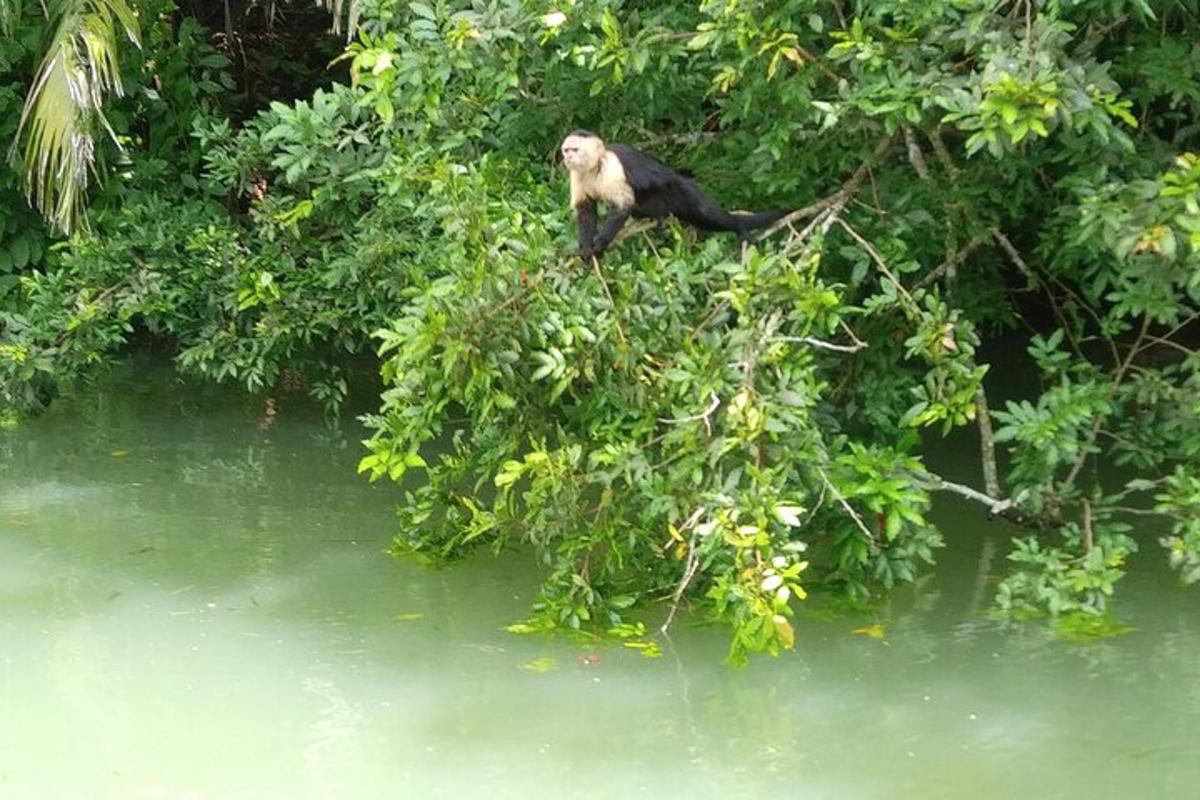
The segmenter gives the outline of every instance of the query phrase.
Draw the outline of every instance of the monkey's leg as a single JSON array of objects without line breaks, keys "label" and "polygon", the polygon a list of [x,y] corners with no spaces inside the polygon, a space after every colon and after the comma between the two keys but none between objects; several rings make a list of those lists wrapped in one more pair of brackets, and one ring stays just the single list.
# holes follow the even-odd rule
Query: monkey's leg
[{"label": "monkey's leg", "polygon": [[596,236],[593,246],[594,253],[598,255],[603,253],[632,213],[632,207],[616,207],[610,211]]},{"label": "monkey's leg", "polygon": [[596,202],[588,198],[575,207],[578,232],[578,255],[583,258],[589,258],[595,250],[594,242],[597,223],[597,215]]}]

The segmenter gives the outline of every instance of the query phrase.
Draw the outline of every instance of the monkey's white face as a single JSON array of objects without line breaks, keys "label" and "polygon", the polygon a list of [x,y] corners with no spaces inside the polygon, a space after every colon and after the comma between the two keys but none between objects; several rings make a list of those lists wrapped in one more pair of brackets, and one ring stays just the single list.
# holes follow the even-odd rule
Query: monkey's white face
[{"label": "monkey's white face", "polygon": [[562,142],[561,149],[564,163],[569,170],[577,172],[582,172],[596,169],[598,165],[604,149],[602,141],[595,137],[588,137],[576,135],[570,135]]}]

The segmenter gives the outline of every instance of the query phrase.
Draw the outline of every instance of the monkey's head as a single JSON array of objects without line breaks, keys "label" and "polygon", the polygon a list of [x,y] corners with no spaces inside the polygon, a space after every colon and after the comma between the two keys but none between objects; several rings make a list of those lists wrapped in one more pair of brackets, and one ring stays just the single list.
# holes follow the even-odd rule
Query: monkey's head
[{"label": "monkey's head", "polygon": [[566,137],[561,146],[561,151],[564,163],[568,169],[574,172],[585,172],[595,170],[598,166],[605,149],[604,143],[596,134],[581,130],[576,130]]}]

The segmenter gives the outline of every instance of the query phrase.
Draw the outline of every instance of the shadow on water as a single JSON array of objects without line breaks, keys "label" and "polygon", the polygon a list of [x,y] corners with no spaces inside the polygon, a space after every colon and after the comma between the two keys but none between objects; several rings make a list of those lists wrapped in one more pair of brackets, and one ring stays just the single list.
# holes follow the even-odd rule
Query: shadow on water
[{"label": "shadow on water", "polygon": [[[501,627],[523,615],[537,584],[538,567],[522,554],[476,558],[448,570],[426,570],[382,555],[393,531],[395,490],[356,477],[359,431],[353,423],[331,432],[311,404],[280,396],[269,414],[263,398],[179,382],[163,367],[139,362],[98,390],[60,401],[48,414],[0,440],[0,797],[341,798],[408,797],[842,797],[1186,796],[1200,776],[1192,742],[1200,723],[1200,595],[1179,588],[1153,552],[1138,561],[1122,589],[1120,616],[1136,630],[1125,637],[1082,644],[1063,644],[1039,625],[1004,625],[987,617],[1012,530],[960,500],[939,497],[934,514],[948,541],[937,570],[868,613],[841,617],[805,607],[797,622],[798,652],[736,670],[723,665],[724,633],[687,619],[678,622],[664,658],[650,661],[617,647],[586,655],[567,640],[509,636]],[[940,470],[973,469],[970,444],[953,440],[938,454]]]}]

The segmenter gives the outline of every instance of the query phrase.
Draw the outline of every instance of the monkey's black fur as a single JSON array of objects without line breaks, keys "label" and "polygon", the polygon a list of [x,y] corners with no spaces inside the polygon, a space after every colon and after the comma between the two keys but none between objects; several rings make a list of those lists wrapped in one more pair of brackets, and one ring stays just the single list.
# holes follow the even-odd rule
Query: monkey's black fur
[{"label": "monkey's black fur", "polygon": [[[767,226],[785,215],[788,211],[769,211],[757,213],[730,213],[703,192],[695,181],[654,158],[628,145],[614,143],[604,145],[619,160],[634,197],[632,206],[613,205],[597,234],[596,198],[589,198],[577,206],[579,237],[579,250],[582,255],[601,255],[630,216],[660,220],[673,216],[703,231],[736,233],[740,241],[746,241],[753,230]],[[580,130],[571,134],[595,138],[595,134]]]}]

